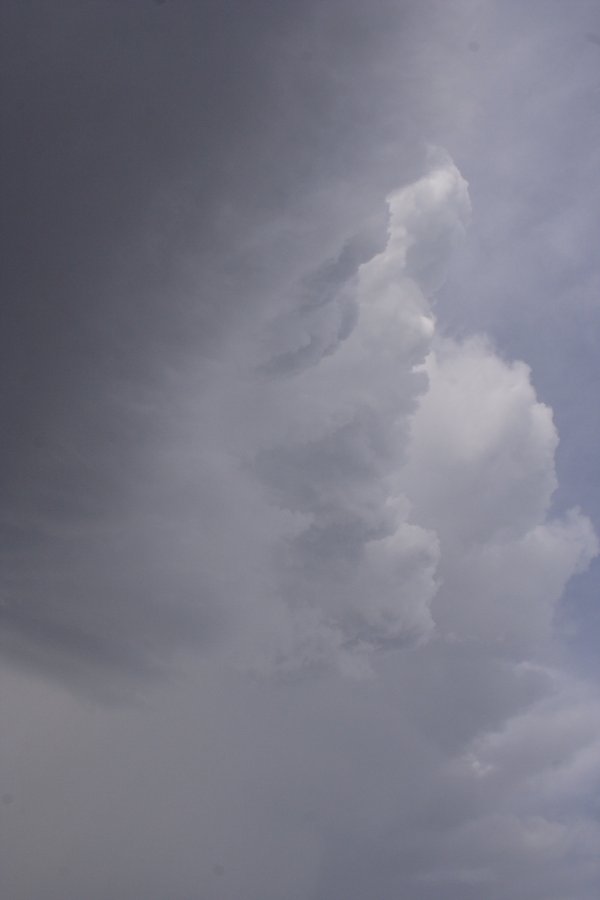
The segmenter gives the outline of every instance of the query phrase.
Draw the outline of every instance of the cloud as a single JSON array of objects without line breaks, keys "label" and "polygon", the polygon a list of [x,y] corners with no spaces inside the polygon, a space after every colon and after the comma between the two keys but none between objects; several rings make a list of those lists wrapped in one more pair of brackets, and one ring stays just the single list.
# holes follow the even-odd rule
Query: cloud
[{"label": "cloud", "polygon": [[[551,639],[554,609],[571,574],[585,568],[598,549],[592,526],[577,510],[556,521],[548,515],[556,482],[554,460],[557,438],[549,408],[537,402],[526,365],[502,361],[482,338],[454,342],[437,338],[430,294],[471,215],[467,184],[445,153],[432,150],[426,174],[388,197],[389,221],[383,248],[366,260],[342,248],[338,260],[298,279],[300,285],[312,284],[313,301],[273,313],[270,307],[225,350],[220,362],[185,366],[152,401],[161,426],[150,440],[128,490],[127,506],[99,520],[38,524],[42,553],[31,570],[31,552],[9,556],[3,611],[5,652],[58,668],[101,666],[151,674],[183,647],[223,648],[241,664],[263,671],[339,666],[346,672],[366,673],[372,651],[430,639],[435,634],[496,642],[521,654],[532,643]],[[310,355],[291,348],[287,336],[309,335]]]},{"label": "cloud", "polygon": [[[420,180],[389,198],[389,226],[385,249],[359,266],[352,283],[344,288],[358,307],[353,328],[302,372],[274,386],[259,385],[261,401],[273,406],[257,416],[270,432],[261,427],[261,444],[253,469],[277,505],[305,517],[306,524],[280,553],[285,560],[283,598],[294,609],[317,609],[341,634],[342,646],[356,645],[362,654],[369,647],[426,635],[432,626],[428,605],[436,590],[437,536],[408,521],[406,500],[396,482],[405,457],[410,418],[427,384],[421,371],[434,333],[434,320],[420,282],[428,280],[428,272],[409,266],[408,257],[427,232],[434,247],[451,243],[468,215],[467,185],[447,158]],[[440,259],[432,248],[436,267]]]},{"label": "cloud", "polygon": [[[32,896],[50,880],[63,895],[101,897],[108,889],[136,897],[244,895],[254,900],[284,896],[363,898],[374,883],[382,896],[404,894],[423,900],[481,895],[588,900],[597,878],[597,820],[587,801],[600,775],[596,703],[586,687],[553,665],[552,617],[566,580],[597,552],[594,529],[578,510],[558,519],[552,516],[557,436],[549,409],[537,401],[526,365],[503,361],[483,338],[452,341],[436,336],[426,258],[441,278],[436,249],[452,246],[469,213],[467,184],[449,158],[437,159],[420,179],[390,196],[388,238],[372,258],[339,268],[322,307],[346,302],[355,310],[352,327],[332,338],[328,320],[308,315],[318,348],[299,365],[268,367],[264,354],[281,359],[280,345],[260,342],[260,322],[241,332],[221,360],[183,368],[165,389],[160,428],[145,451],[128,496],[128,509],[80,532],[54,526],[33,574],[18,568],[27,557],[13,557],[11,591],[3,611],[5,648],[24,668],[45,666],[80,691],[123,696],[124,675],[164,672],[151,694],[130,707],[99,706],[9,670],[4,726],[10,738],[0,777],[11,802],[4,879]],[[37,739],[28,756],[18,753],[33,729]],[[304,312],[292,309],[292,334]],[[19,816],[31,824],[24,842]],[[35,846],[35,863],[21,869]]]},{"label": "cloud", "polygon": [[[8,897],[165,899],[244,897],[253,900],[407,897],[413,900],[593,900],[598,882],[600,739],[597,693],[566,661],[555,624],[565,587],[598,554],[597,537],[585,513],[556,503],[558,437],[551,408],[538,398],[529,368],[477,332],[449,337],[445,277],[470,225],[471,203],[467,181],[447,152],[421,148],[421,134],[469,132],[475,102],[461,79],[489,57],[494,5],[379,3],[331,3],[259,4],[250,19],[239,4],[173,4],[142,19],[139,7],[71,9],[52,21],[41,11],[46,55],[31,47],[12,67],[45,86],[38,99],[13,109],[16,125],[47,122],[46,175],[21,152],[14,182],[29,186],[17,205],[12,247],[32,246],[32,266],[14,280],[23,299],[6,338],[14,359],[25,347],[33,368],[10,409],[25,431],[13,430],[3,469],[11,486],[4,506],[0,622],[2,714],[0,892]],[[480,210],[482,154],[473,191],[476,234],[488,234]],[[60,195],[65,212],[45,245],[29,239],[43,234]],[[51,123],[39,111],[49,109],[47,91],[56,99]],[[529,59],[530,30],[517,47]],[[83,89],[65,71],[86,75]],[[81,117],[84,95],[94,115]]]},{"label": "cloud", "polygon": [[413,504],[413,517],[438,534],[443,552],[439,573],[443,585],[436,598],[434,616],[439,627],[450,632],[520,647],[551,638],[555,608],[571,575],[587,567],[598,551],[597,539],[590,521],[576,509],[557,519],[550,514],[551,499],[557,484],[554,465],[557,437],[550,409],[536,400],[526,365],[501,361],[485,340],[471,339],[462,342],[442,341],[428,360],[429,389],[414,417],[409,457],[403,476],[407,494]]}]

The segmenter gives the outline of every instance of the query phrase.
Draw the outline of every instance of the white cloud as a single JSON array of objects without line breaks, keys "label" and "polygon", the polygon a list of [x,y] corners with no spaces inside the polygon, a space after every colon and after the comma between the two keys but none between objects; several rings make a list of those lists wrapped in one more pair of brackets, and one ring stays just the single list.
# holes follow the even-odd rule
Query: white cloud
[{"label": "white cloud", "polygon": [[[557,481],[553,462],[558,439],[549,408],[537,400],[526,365],[502,360],[483,337],[454,342],[435,338],[435,321],[425,288],[440,281],[444,254],[464,231],[470,207],[466,183],[452,162],[438,151],[429,174],[389,197],[389,228],[385,249],[360,266],[354,278],[333,292],[328,304],[335,306],[341,292],[358,309],[351,331],[284,378],[257,378],[249,371],[242,386],[234,386],[234,404],[225,393],[220,406],[235,410],[242,430],[232,432],[266,502],[294,516],[294,530],[276,544],[272,603],[281,605],[276,621],[301,630],[301,665],[311,658],[309,621],[314,629],[315,658],[325,663],[328,650],[346,660],[354,647],[363,661],[368,648],[429,637],[435,625],[445,635],[493,642],[518,655],[551,638],[554,609],[570,576],[585,567],[598,550],[590,521],[575,510],[559,521],[549,511]],[[240,411],[252,409],[251,425]],[[289,635],[287,648],[299,646]],[[421,262],[410,265],[411,254]]]},{"label": "white cloud", "polygon": [[477,338],[461,342],[441,341],[426,362],[430,386],[414,418],[408,462],[403,472],[403,485],[413,505],[412,517],[439,535],[442,557],[439,573],[443,585],[435,601],[434,619],[444,632],[499,643],[519,652],[551,637],[554,612],[569,577],[587,566],[599,548],[590,520],[575,509],[559,520],[550,515],[550,503],[557,484],[553,458],[558,441],[550,409],[536,400],[526,365],[503,362],[485,340]]}]

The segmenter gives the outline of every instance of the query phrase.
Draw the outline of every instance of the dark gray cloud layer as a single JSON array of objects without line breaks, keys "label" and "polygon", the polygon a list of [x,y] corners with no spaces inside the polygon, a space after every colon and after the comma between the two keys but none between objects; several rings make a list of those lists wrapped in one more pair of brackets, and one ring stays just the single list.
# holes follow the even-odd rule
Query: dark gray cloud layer
[{"label": "dark gray cloud layer", "polygon": [[[442,120],[445,115],[420,70],[420,33],[427,35],[430,22],[413,8],[383,1],[372,4],[366,17],[360,4],[254,4],[250,14],[245,3],[65,3],[58,11],[43,3],[7,4],[3,11],[5,85],[8,122],[5,145],[6,297],[2,335],[3,399],[4,552],[11,584],[3,615],[25,641],[42,642],[41,660],[52,645],[85,657],[138,660],[139,646],[134,634],[141,618],[159,643],[182,629],[179,619],[167,626],[146,589],[130,590],[126,559],[145,555],[137,537],[118,538],[116,524],[137,501],[131,497],[144,448],[164,430],[165,380],[185,360],[218,357],[222,341],[235,322],[252,322],[262,308],[300,301],[306,278],[310,296],[349,277],[335,261],[347,259],[351,270],[382,241],[384,193],[419,171],[424,119]],[[49,585],[34,587],[42,558],[55,571],[72,571],[75,560],[90,559],[89,587],[67,586],[58,574],[55,601]],[[352,322],[342,316],[336,327],[341,334]],[[438,29],[447,20],[442,10],[435,13]],[[343,251],[348,240],[358,249]]]},{"label": "dark gray cloud layer", "polygon": [[[58,10],[36,3],[7,4],[2,12],[7,120],[5,147],[5,297],[2,335],[4,527],[9,570],[16,557],[35,570],[35,553],[52,553],[56,530],[76,531],[121,509],[139,450],[156,429],[155,392],[165,370],[186,352],[215,354],[226,323],[235,315],[247,316],[303,256],[286,240],[284,264],[268,260],[269,244],[245,252],[237,246],[331,177],[342,179],[363,165],[356,121],[370,118],[360,84],[391,6],[374,4],[370,30],[351,7],[342,16],[337,6],[255,3],[251,15],[241,3],[66,3]],[[13,623],[52,644],[79,641],[86,654],[119,652],[104,645],[104,639],[120,644],[128,628],[117,612],[114,624],[86,636],[86,608],[97,603],[78,595],[82,634],[71,609],[62,625],[44,603],[20,610]],[[83,550],[60,550],[64,565]],[[121,570],[127,564],[117,558],[108,567]]]}]

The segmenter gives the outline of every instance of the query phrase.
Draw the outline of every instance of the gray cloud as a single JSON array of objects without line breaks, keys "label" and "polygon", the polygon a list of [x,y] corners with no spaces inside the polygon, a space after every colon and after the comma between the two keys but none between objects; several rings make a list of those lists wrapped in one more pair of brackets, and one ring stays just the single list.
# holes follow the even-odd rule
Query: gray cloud
[{"label": "gray cloud", "polygon": [[[342,296],[334,303],[315,305],[324,278],[338,292],[348,273],[380,246],[385,222],[382,197],[402,177],[418,171],[421,135],[417,120],[433,108],[426,85],[416,82],[398,91],[396,74],[388,67],[403,42],[395,29],[400,20],[417,30],[422,27],[412,9],[374,3],[367,23],[356,7],[309,5],[299,14],[296,5],[259,6],[249,21],[237,4],[131,4],[125,8],[99,3],[67,5],[58,16],[43,4],[7,5],[5,33],[14,35],[4,59],[11,91],[7,193],[9,316],[3,333],[6,379],[2,468],[6,498],[2,520],[7,587],[2,615],[9,620],[10,648],[29,640],[41,644],[38,659],[47,661],[53,644],[68,656],[106,655],[111,662],[141,660],[137,631],[142,619],[151,646],[170,645],[169,635],[181,632],[178,607],[173,615],[146,585],[148,535],[155,526],[136,513],[149,486],[143,460],[173,423],[167,411],[178,371],[193,363],[204,392],[226,341],[253,322],[279,342],[277,319],[293,332],[298,298],[305,295],[302,331],[314,336],[315,349],[281,348],[271,365],[303,365],[285,355],[330,351],[352,326],[352,301]],[[155,573],[148,578],[156,586],[166,579]]]},{"label": "gray cloud", "polygon": [[[167,3],[67,4],[57,14],[41,3],[8,4],[2,14],[12,39],[3,60],[10,82],[8,319],[2,356],[7,375],[1,596],[0,891],[7,897],[256,900],[386,897],[593,900],[598,882],[600,743],[597,692],[565,658],[557,623],[566,586],[598,553],[594,526],[565,493],[551,400],[508,340],[515,309],[500,309],[492,283],[508,253],[510,225],[537,210],[561,247],[559,223],[533,202],[494,197],[503,158],[518,182],[532,158],[511,153],[508,136],[488,158],[480,130],[486,101],[501,123],[512,120],[496,82],[505,47],[519,32],[513,86],[556,36],[556,8],[536,38],[538,17],[485,4],[310,3],[196,3],[174,0]],[[518,265],[539,239],[521,233]],[[482,294],[477,315],[458,289]],[[485,250],[495,235],[501,245],[492,261]],[[522,284],[539,284],[526,268]]]}]

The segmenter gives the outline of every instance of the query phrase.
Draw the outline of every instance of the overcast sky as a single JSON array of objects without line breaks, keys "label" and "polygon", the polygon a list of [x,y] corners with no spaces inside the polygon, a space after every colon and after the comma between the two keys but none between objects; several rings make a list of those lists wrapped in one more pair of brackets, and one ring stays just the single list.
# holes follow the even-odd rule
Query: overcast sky
[{"label": "overcast sky", "polygon": [[4,245],[1,343],[0,748],[0,893],[11,900],[393,900],[596,900],[600,883],[599,451],[600,319],[600,15],[596,0],[126,0],[5,0],[0,15],[4,131],[2,164]]}]

